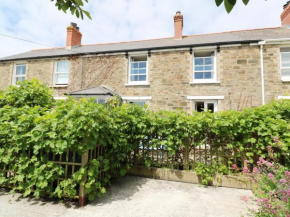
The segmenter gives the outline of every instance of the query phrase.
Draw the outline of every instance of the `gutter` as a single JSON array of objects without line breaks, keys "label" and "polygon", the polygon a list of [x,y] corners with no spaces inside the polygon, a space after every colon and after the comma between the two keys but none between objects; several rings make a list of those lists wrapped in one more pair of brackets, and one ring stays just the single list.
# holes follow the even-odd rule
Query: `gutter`
[{"label": "gutter", "polygon": [[261,68],[260,66],[261,70],[261,81],[262,97],[262,105],[265,105],[265,86],[264,82],[265,84],[264,77],[264,67],[263,52],[263,45],[267,42],[263,41],[261,41],[258,43],[260,46],[260,58]]},{"label": "gutter", "polygon": [[103,54],[120,53],[124,53],[142,51],[160,50],[165,49],[171,49],[188,48],[188,49],[197,47],[212,46],[228,45],[233,44],[244,44],[257,43],[261,41],[262,40],[246,40],[242,41],[236,41],[226,42],[212,43],[194,44],[183,45],[167,46],[156,47],[140,48],[133,49],[117,50],[104,51],[96,52],[88,52],[72,54],[54,55],[48,56],[28,57],[27,58],[11,59],[0,60],[0,62],[5,62],[19,60],[24,60],[39,59],[52,58],[56,58],[72,56],[79,56],[90,55]]}]

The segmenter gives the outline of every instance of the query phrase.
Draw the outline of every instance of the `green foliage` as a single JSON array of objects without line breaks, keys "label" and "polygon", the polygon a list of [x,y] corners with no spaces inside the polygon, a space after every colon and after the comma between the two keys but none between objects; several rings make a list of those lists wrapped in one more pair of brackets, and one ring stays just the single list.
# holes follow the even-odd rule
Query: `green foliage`
[{"label": "green foliage", "polygon": [[202,184],[207,185],[212,185],[212,183],[218,171],[218,165],[216,163],[210,164],[212,165],[207,165],[203,163],[199,162],[198,162],[195,168],[195,171],[197,175],[201,177],[201,180]]},{"label": "green foliage", "polygon": [[76,15],[77,18],[81,17],[81,19],[83,19],[85,14],[89,19],[92,19],[90,13],[87,11],[83,9],[84,5],[84,2],[88,3],[88,0],[51,0],[52,2],[56,1],[55,6],[59,9],[57,10],[61,10],[65,13],[68,11],[66,10],[70,10],[70,11],[72,15]]},{"label": "green foliage", "polygon": [[[220,6],[224,1],[225,8],[228,13],[230,13],[235,5],[236,5],[237,1],[238,0],[215,0],[217,6]],[[246,5],[248,4],[250,0],[242,0],[242,2]]]},{"label": "green foliage", "polygon": [[47,108],[51,108],[54,104],[55,102],[52,96],[52,91],[46,86],[39,81],[35,79],[33,79],[29,81],[28,80],[24,80],[19,86],[11,86],[5,91],[1,94],[0,95],[0,107],[2,107],[6,105],[19,108],[20,107],[26,106],[26,105],[30,107],[39,106]]},{"label": "green foliage", "polygon": [[[19,87],[11,87],[1,96],[0,117],[0,170],[6,165],[6,171],[0,172],[0,186],[10,186],[15,191],[23,192],[25,197],[32,194],[36,197],[47,195],[51,197],[76,196],[79,184],[84,184],[89,200],[94,199],[96,195],[101,196],[106,192],[106,186],[110,184],[112,179],[125,174],[128,167],[128,156],[132,153],[132,163],[141,162],[148,166],[152,166],[154,162],[147,156],[140,155],[138,150],[140,146],[147,146],[151,148],[165,147],[173,155],[176,162],[180,164],[186,140],[191,139],[190,149],[201,144],[222,145],[227,149],[237,152],[244,159],[254,162],[261,156],[267,156],[267,146],[271,146],[275,151],[275,157],[279,158],[281,154],[285,155],[289,154],[290,135],[289,131],[290,111],[290,102],[285,100],[275,101],[265,106],[245,110],[241,112],[233,111],[226,111],[213,114],[206,112],[189,115],[182,111],[151,111],[144,107],[128,104],[122,104],[116,99],[104,106],[96,103],[92,100],[83,99],[77,100],[72,98],[55,103],[48,88],[34,80],[21,83]],[[51,162],[50,154],[63,154],[68,150],[76,152],[77,155],[81,155],[94,148],[98,144],[104,148],[103,154],[95,159],[90,159],[87,165],[74,173],[69,179],[61,181],[57,187],[50,184],[63,177],[64,171],[63,167]],[[228,174],[227,165],[220,165],[213,162],[207,166],[201,163],[197,165],[196,171],[202,178],[204,184],[209,184],[217,174]],[[274,141],[274,137],[280,138],[279,145]],[[10,170],[10,177],[4,174]],[[101,171],[103,175],[99,179],[95,178],[100,176]],[[125,165],[124,169],[118,169]]]}]

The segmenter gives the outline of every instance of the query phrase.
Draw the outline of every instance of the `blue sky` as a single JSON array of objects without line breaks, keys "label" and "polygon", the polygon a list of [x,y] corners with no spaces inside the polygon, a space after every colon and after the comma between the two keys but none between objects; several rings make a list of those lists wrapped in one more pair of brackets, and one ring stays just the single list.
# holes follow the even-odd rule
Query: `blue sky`
[{"label": "blue sky", "polygon": [[[0,33],[54,46],[64,46],[66,38],[66,28],[70,22],[77,22],[83,35],[82,44],[88,44],[118,42],[123,41],[149,39],[167,37],[172,37],[174,32],[173,25],[173,16],[175,12],[180,10],[184,16],[184,35],[208,33],[226,31],[245,29],[270,27],[281,26],[280,15],[287,0],[251,0],[248,6],[244,6],[240,0],[229,16],[223,7],[217,8],[214,0],[90,0],[86,7],[91,14],[93,19],[92,21],[88,19],[81,20],[57,10],[53,3],[49,0],[0,0]],[[46,47],[0,36],[0,57],[6,56]]]}]

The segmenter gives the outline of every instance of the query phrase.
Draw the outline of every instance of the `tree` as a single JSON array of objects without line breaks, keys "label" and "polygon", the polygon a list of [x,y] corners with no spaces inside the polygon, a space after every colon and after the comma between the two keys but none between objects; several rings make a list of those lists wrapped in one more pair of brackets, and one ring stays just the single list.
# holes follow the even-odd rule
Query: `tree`
[{"label": "tree", "polygon": [[58,9],[58,10],[62,10],[65,14],[67,11],[67,10],[71,10],[70,11],[72,15],[76,15],[77,18],[81,17],[81,19],[84,19],[84,14],[90,19],[92,19],[89,12],[83,9],[84,3],[84,2],[88,3],[88,0],[51,0],[53,3],[54,1],[56,2],[55,5]]},{"label": "tree", "polygon": [[[215,0],[217,6],[219,6],[224,2],[225,7],[227,12],[230,13],[233,8],[236,4],[237,0]],[[245,5],[247,5],[248,4],[250,0],[242,0]]]}]

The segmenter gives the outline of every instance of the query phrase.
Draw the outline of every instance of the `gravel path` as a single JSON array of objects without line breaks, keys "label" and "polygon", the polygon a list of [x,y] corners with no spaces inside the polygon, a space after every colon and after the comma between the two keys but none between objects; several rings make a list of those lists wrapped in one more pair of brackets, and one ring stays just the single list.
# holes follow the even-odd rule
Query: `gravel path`
[{"label": "gravel path", "polygon": [[[23,198],[19,194],[13,197],[4,191],[0,192],[0,217],[78,217],[82,216],[87,217],[196,217],[233,217],[248,216],[249,208],[255,208],[251,199],[253,195],[251,191],[226,188],[205,187],[201,187],[197,185],[184,183],[150,179],[137,177],[126,176],[118,182],[112,185],[108,190],[107,194],[101,199],[97,199],[83,208],[79,208],[65,204],[41,201]],[[246,196],[248,203],[241,199]]]}]

